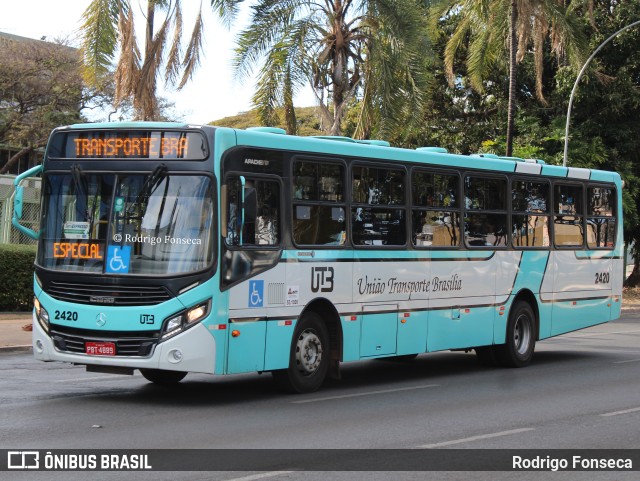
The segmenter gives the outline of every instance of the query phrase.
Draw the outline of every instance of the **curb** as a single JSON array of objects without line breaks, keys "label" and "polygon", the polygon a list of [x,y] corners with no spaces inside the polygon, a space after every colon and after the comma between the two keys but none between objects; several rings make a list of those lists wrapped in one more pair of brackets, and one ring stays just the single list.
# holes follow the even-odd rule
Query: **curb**
[{"label": "curb", "polygon": [[0,354],[7,353],[31,352],[32,352],[32,345],[19,345],[17,346],[4,346],[0,347]]},{"label": "curb", "polygon": [[624,311],[635,311],[640,310],[640,305],[635,305],[637,306],[631,306],[621,307],[621,310]]}]

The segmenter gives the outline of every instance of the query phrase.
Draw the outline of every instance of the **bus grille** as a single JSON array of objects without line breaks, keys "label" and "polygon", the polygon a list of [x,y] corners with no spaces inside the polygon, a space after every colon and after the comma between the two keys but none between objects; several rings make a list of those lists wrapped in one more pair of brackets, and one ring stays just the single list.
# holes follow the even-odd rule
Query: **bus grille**
[{"label": "bus grille", "polygon": [[159,304],[168,300],[172,297],[164,287],[160,286],[112,286],[93,284],[80,284],[67,282],[51,281],[47,290],[47,293],[58,300],[83,304],[98,304],[122,306],[146,306]]},{"label": "bus grille", "polygon": [[151,355],[153,348],[158,343],[159,331],[143,332],[132,332],[122,333],[111,331],[102,332],[78,329],[66,328],[59,325],[52,329],[50,334],[56,348],[61,351],[75,353],[86,353],[85,342],[111,342],[115,344],[116,348],[116,356],[125,356],[146,357]]}]

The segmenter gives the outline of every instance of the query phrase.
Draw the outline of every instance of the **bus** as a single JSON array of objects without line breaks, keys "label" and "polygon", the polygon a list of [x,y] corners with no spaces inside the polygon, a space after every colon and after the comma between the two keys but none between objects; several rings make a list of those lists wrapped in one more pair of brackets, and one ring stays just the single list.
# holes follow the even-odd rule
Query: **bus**
[{"label": "bus", "polygon": [[[17,178],[14,225],[38,240],[34,279],[33,350],[36,359],[85,365],[90,372],[132,374],[138,369],[146,379],[159,384],[176,384],[189,372],[219,375],[270,371],[278,385],[296,394],[316,391],[328,377],[339,378],[341,363],[379,358],[411,359],[420,354],[449,350],[474,350],[481,362],[522,368],[531,362],[536,342],[620,317],[623,268],[622,181],[617,173],[483,154],[464,156],[433,147],[407,149],[391,147],[388,142],[337,137],[297,137],[275,128],[232,129],[174,123],[135,123],[75,124],[53,130],[41,165]],[[41,172],[43,181],[39,233],[20,225],[21,179]]]}]

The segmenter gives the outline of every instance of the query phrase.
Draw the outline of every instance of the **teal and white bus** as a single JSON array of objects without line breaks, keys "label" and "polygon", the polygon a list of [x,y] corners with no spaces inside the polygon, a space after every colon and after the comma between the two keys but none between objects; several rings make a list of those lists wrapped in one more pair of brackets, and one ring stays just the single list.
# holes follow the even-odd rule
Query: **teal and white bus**
[{"label": "teal and white bus", "polygon": [[553,165],[491,155],[458,156],[439,148],[400,149],[381,141],[358,141],[347,138],[289,136],[273,127],[242,130],[171,123],[113,123],[73,125],[56,129],[51,135],[42,165],[15,180],[42,172],[41,230],[37,233],[20,226],[20,192],[17,188],[15,225],[39,240],[34,282],[35,296],[33,350],[36,359],[86,365],[89,371],[130,374],[137,368],[150,382],[177,383],[189,372],[223,374],[270,371],[279,384],[293,393],[318,390],[327,376],[337,377],[342,362],[388,357],[412,358],[419,354],[447,350],[474,350],[482,361],[517,367],[530,364],[537,341],[612,320],[620,316],[623,268],[622,183],[618,173]]}]

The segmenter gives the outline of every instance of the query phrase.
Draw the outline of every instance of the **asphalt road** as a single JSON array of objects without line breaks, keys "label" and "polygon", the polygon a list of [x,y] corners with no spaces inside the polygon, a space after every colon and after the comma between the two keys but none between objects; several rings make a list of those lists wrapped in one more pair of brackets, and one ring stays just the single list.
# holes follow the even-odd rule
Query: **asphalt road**
[{"label": "asphalt road", "polygon": [[[139,375],[123,376],[86,373],[83,367],[34,361],[29,354],[9,353],[0,354],[0,449],[198,449],[202,448],[405,449],[424,447],[447,449],[640,449],[640,311],[627,311],[620,320],[538,343],[533,364],[523,370],[480,367],[472,353],[452,352],[423,355],[410,363],[372,361],[344,364],[341,381],[331,381],[318,393],[295,396],[278,393],[268,373],[221,377],[190,375],[174,389],[152,385]],[[239,472],[143,473],[2,473],[2,479],[209,479],[250,481],[256,479],[579,479],[640,479],[640,472],[509,473],[495,472],[470,473],[452,472],[419,473],[357,472]]]}]

